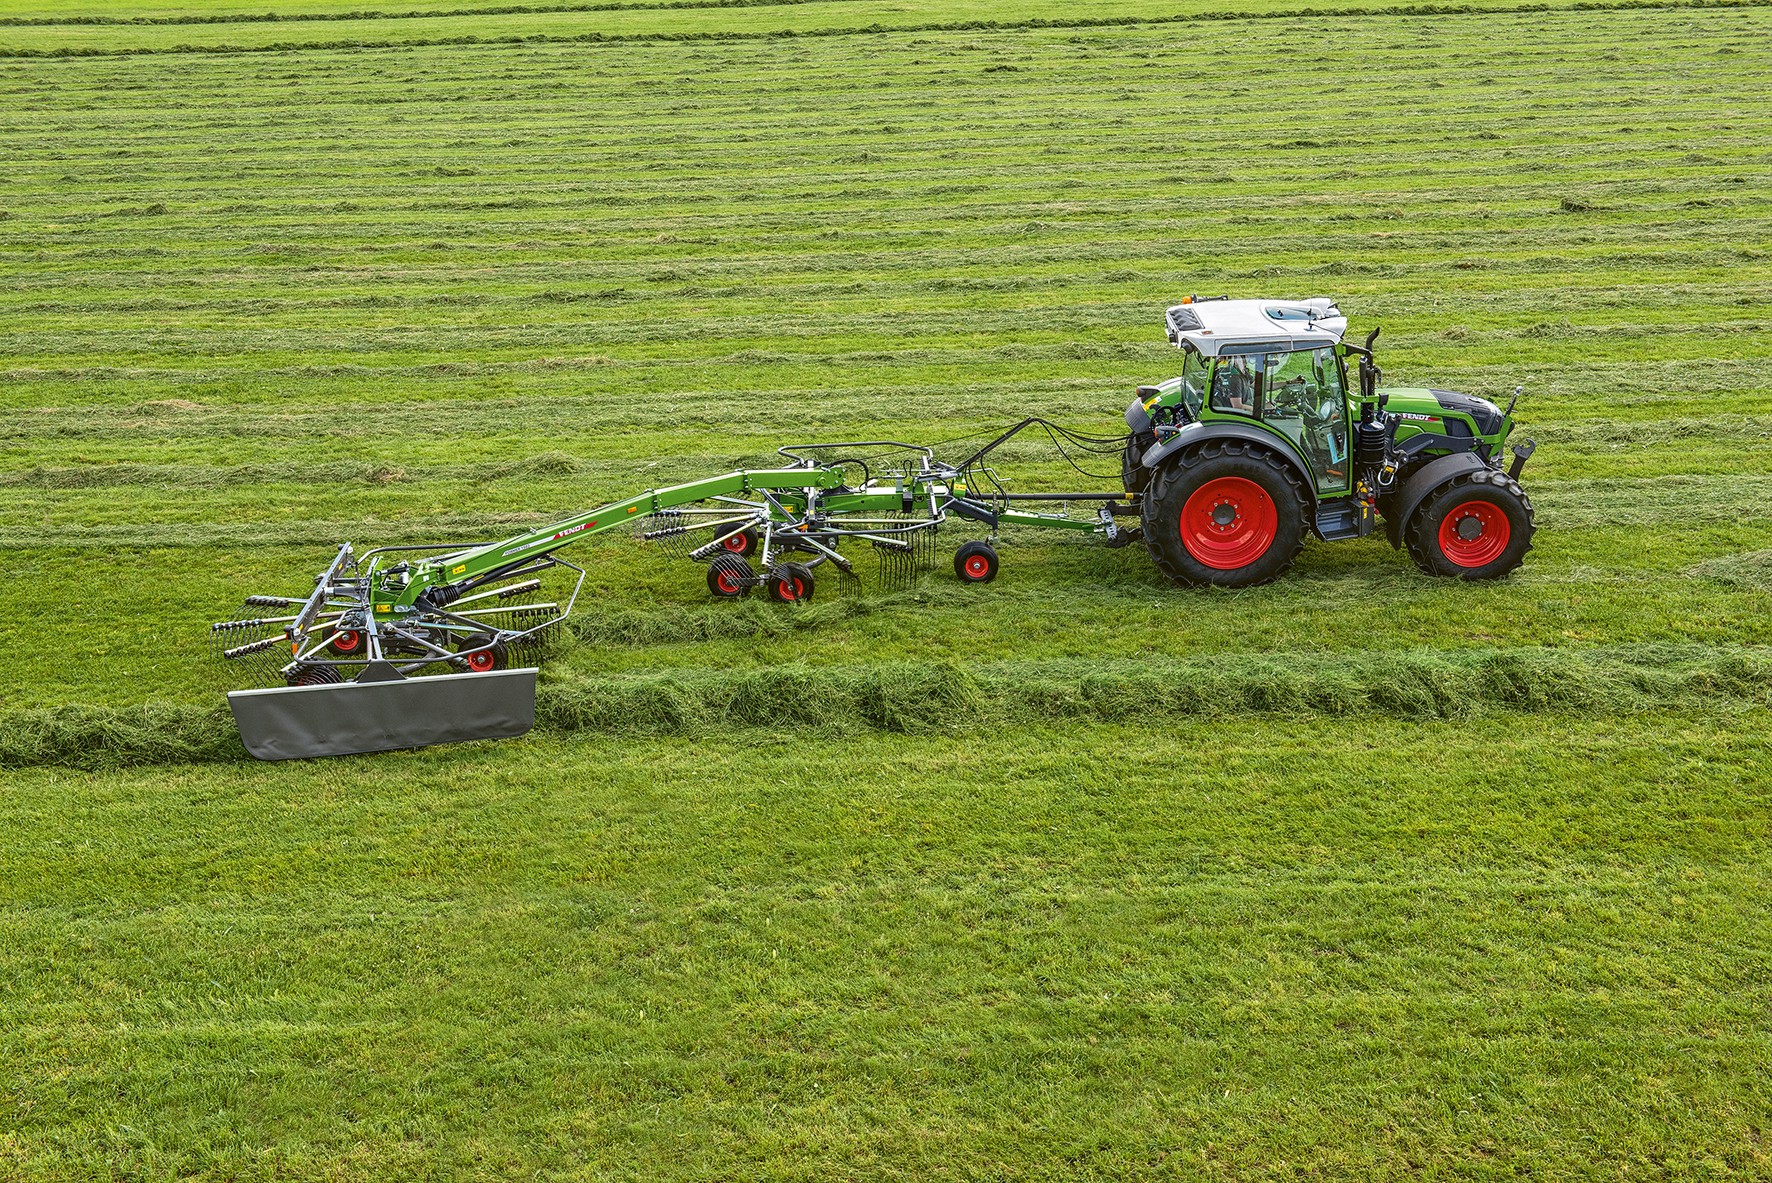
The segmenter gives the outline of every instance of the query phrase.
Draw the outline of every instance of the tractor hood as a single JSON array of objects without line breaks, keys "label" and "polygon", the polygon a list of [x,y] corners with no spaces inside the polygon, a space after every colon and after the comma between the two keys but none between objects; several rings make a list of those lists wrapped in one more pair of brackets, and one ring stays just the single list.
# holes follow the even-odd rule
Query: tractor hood
[{"label": "tractor hood", "polygon": [[1455,428],[1449,431],[1445,427],[1449,413],[1455,423],[1467,418],[1475,428],[1475,434],[1488,437],[1503,431],[1506,416],[1496,405],[1483,398],[1461,393],[1431,388],[1381,387],[1379,391],[1388,396],[1386,410],[1423,429],[1448,434],[1460,434]]}]

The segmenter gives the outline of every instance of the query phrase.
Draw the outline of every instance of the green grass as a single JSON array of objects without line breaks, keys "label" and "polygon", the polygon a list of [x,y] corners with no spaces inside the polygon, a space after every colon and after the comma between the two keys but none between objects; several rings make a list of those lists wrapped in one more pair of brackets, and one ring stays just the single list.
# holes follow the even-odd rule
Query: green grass
[{"label": "green grass", "polygon": [[350,768],[226,767],[95,777],[42,770],[15,778],[0,809],[0,856],[11,904],[0,918],[6,1127],[0,1157],[14,1177],[430,1177],[1257,1177],[1547,1174],[1688,1177],[1763,1174],[1769,1052],[1765,1026],[1766,716],[1726,726],[1681,715],[1621,724],[1550,718],[1420,725],[1367,721],[1353,744],[1339,722],[1246,722],[1178,737],[1171,749],[1039,728],[982,750],[975,737],[877,737],[838,748],[739,732],[728,741],[530,741],[390,757]]},{"label": "green grass", "polygon": [[[1758,6],[1215,19],[1222,5],[981,0],[354,18],[476,4],[287,2],[276,20],[97,24],[64,19],[259,15],[267,4],[1,4],[0,48],[0,614],[0,1175],[11,1177],[1267,1177],[1766,1176],[1765,732],[1772,691],[1772,334],[1772,11]],[[1336,296],[1380,341],[1389,379],[1520,400],[1541,534],[1520,574],[1486,587],[1427,580],[1382,541],[1309,546],[1291,577],[1242,594],[1178,592],[1139,553],[1011,534],[997,584],[964,590],[938,572],[899,594],[825,580],[805,609],[708,603],[700,569],[622,540],[587,545],[587,603],[543,678],[540,729],[530,740],[294,767],[250,765],[230,734],[206,631],[249,591],[301,591],[335,546],[508,533],[649,486],[756,462],[807,435],[955,441],[1029,414],[1111,431],[1135,384],[1171,375],[1159,310],[1186,292]],[[1020,490],[1093,484],[1028,448],[1007,466]],[[394,42],[639,35],[629,44]],[[1034,28],[1078,15],[1125,20],[1103,28]]]}]

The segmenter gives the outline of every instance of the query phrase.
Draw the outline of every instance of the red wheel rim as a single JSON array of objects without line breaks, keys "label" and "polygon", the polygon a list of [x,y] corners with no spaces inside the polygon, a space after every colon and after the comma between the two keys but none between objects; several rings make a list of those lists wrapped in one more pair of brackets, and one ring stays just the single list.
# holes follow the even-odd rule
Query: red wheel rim
[{"label": "red wheel rim", "polygon": [[354,652],[362,643],[362,633],[353,631],[345,631],[338,634],[332,644],[333,649],[337,652],[344,653]]},{"label": "red wheel rim", "polygon": [[796,601],[803,598],[803,583],[797,578],[792,578],[783,581],[781,585],[784,599],[791,601]]},{"label": "red wheel rim", "polygon": [[986,556],[975,554],[967,557],[964,563],[964,569],[968,577],[974,579],[983,579],[989,574],[990,564]]},{"label": "red wheel rim", "polygon": [[1449,562],[1464,568],[1478,568],[1493,562],[1505,551],[1511,537],[1511,524],[1502,508],[1488,501],[1470,500],[1451,509],[1442,520],[1438,535],[1440,549]]},{"label": "red wheel rim", "polygon": [[467,663],[471,672],[486,672],[492,670],[497,661],[493,651],[487,650],[472,654],[467,659]]},{"label": "red wheel rim", "polygon": [[742,554],[747,550],[749,539],[741,533],[726,538],[722,544],[727,551]]},{"label": "red wheel rim", "polygon": [[1267,491],[1254,481],[1238,477],[1222,477],[1204,482],[1187,500],[1180,515],[1180,535],[1185,548],[1199,563],[1216,570],[1235,570],[1251,564],[1267,552],[1278,534],[1278,515],[1274,501]]},{"label": "red wheel rim", "polygon": [[717,587],[722,594],[735,595],[742,589],[739,578],[735,572],[728,570],[723,570],[716,573],[715,582]]}]

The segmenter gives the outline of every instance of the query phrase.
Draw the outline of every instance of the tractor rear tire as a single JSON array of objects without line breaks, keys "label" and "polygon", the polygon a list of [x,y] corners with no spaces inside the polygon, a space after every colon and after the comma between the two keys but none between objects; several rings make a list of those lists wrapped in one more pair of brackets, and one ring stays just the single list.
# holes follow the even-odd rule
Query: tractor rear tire
[{"label": "tractor rear tire", "polygon": [[1189,586],[1249,587],[1269,583],[1286,571],[1301,553],[1309,523],[1309,494],[1302,480],[1287,462],[1271,450],[1239,440],[1214,440],[1186,450],[1158,472],[1142,498],[1143,536],[1156,567],[1174,582]]},{"label": "tractor rear tire", "polygon": [[1472,580],[1487,580],[1505,577],[1522,565],[1536,529],[1533,507],[1519,483],[1500,470],[1484,469],[1459,475],[1431,493],[1412,516],[1403,533],[1410,555],[1421,570],[1431,575]]}]

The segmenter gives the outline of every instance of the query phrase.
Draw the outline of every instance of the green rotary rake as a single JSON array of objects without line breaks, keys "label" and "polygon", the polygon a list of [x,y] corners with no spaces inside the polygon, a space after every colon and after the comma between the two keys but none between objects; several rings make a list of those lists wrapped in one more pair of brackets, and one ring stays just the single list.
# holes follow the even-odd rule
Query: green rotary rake
[{"label": "green rotary rake", "polygon": [[[983,458],[1028,426],[1043,425],[1069,444],[1102,455],[1119,451],[1124,437],[1091,438],[1029,419],[957,466],[938,462],[930,448],[891,440],[784,446],[785,467],[745,470],[645,492],[526,534],[486,544],[382,547],[360,553],[343,544],[308,596],[252,595],[245,603],[287,611],[210,626],[220,656],[256,673],[263,686],[228,695],[248,752],[264,760],[342,754],[520,735],[533,724],[536,665],[559,625],[572,613],[586,577],[586,569],[559,554],[564,547],[598,534],[624,531],[705,564],[708,589],[717,598],[739,598],[760,590],[777,603],[808,602],[826,571],[859,579],[858,561],[868,555],[883,586],[900,585],[930,567],[937,552],[937,531],[956,518],[992,533],[1006,523],[1100,532],[1126,542],[1106,504],[1131,500],[1124,491],[1066,494],[990,494],[987,502],[968,496],[967,473],[991,480]],[[955,572],[966,583],[987,583],[997,576],[998,558],[989,541],[974,538],[956,551]],[[1010,502],[1061,503],[1061,512],[1031,512]],[[1078,502],[1105,506],[1083,518],[1069,511]]]}]

